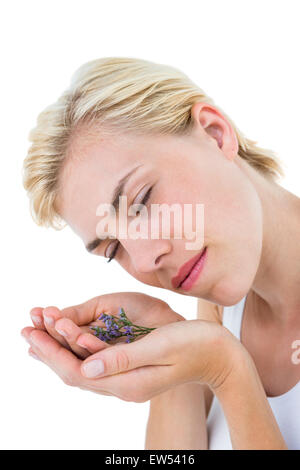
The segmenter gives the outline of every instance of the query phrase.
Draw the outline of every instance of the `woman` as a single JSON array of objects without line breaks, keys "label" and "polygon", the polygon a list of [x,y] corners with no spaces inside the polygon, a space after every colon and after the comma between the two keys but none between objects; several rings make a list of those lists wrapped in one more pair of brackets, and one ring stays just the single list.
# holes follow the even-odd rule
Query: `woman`
[{"label": "woman", "polygon": [[[95,60],[83,65],[74,75],[69,87],[58,100],[39,115],[37,125],[30,133],[31,144],[24,166],[24,185],[30,197],[33,216],[38,224],[60,228],[62,220],[68,224],[93,254],[113,258],[130,274],[143,283],[198,298],[198,319],[188,321],[159,299],[139,293],[115,293],[99,296],[83,304],[61,310],[55,307],[35,308],[30,312],[35,328],[23,328],[22,333],[31,345],[30,352],[48,365],[67,383],[102,394],[114,395],[124,400],[140,402],[151,400],[146,442],[147,449],[300,449],[300,369],[298,352],[300,333],[300,216],[300,199],[277,184],[277,178],[284,173],[275,155],[256,146],[254,142],[244,137],[233,123],[196,84],[180,71],[168,66],[137,59],[116,57]],[[176,223],[171,224],[170,238],[124,238],[114,239],[99,235],[97,207],[113,201],[118,183],[126,174],[128,178],[121,194],[127,196],[129,204],[143,204],[148,208],[154,204],[204,204],[204,232],[201,248],[186,250],[186,238],[175,238]],[[121,305],[132,323],[157,329],[129,344],[116,344],[112,347],[90,334],[89,325],[104,324],[98,320],[100,312],[115,313]]]}]

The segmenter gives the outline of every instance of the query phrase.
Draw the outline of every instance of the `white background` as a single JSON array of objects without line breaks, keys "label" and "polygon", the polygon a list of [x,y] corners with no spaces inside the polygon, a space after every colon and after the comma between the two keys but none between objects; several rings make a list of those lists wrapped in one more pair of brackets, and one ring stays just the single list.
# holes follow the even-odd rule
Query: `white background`
[{"label": "white background", "polygon": [[68,387],[46,366],[27,355],[28,346],[20,336],[20,329],[31,324],[29,312],[33,306],[56,305],[61,308],[82,302],[102,293],[121,291],[139,291],[165,299],[176,310],[190,320],[196,316],[196,299],[144,285],[132,278],[114,262],[106,265],[103,259],[87,254],[81,241],[67,228],[60,232],[35,226],[30,216],[27,197],[22,186],[21,169],[29,144],[27,138],[39,112],[55,100],[68,85],[72,73],[83,63],[99,57],[118,56],[136,57],[172,65],[187,73],[233,120],[246,135],[264,147],[273,149],[285,164],[286,177],[281,184],[299,196],[299,113],[300,99],[299,44],[300,38],[298,1],[252,0],[205,0],[97,1],[87,0],[15,1],[1,2],[0,18],[1,52],[1,252],[2,318],[0,332],[1,362],[1,400],[0,447],[7,449],[143,449],[149,404],[124,402],[114,397],[103,396]]}]

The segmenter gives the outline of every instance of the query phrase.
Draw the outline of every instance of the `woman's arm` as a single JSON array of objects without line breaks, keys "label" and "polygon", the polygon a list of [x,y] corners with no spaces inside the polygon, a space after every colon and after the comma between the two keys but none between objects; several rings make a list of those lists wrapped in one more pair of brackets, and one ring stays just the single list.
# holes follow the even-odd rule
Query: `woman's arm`
[{"label": "woman's arm", "polygon": [[[280,431],[271,408],[268,401],[254,362],[249,354],[245,354],[241,359],[237,355],[238,359],[234,372],[224,386],[214,392],[219,400],[226,418],[229,427],[233,449],[287,449],[286,445]],[[198,299],[198,318],[211,313],[207,303],[203,304],[203,299]],[[222,324],[223,307],[218,305],[215,311],[215,317],[218,323]]]},{"label": "woman's arm", "polygon": [[254,363],[249,354],[245,354],[244,356],[240,355],[238,362],[225,382],[218,388],[214,392],[221,405],[229,427],[232,445],[234,450],[288,450],[268,401],[259,376]]},{"label": "woman's arm", "polygon": [[[189,383],[174,388],[151,399],[149,417],[147,425],[146,436],[145,449],[193,449],[206,450],[208,447],[208,443],[206,421],[213,397],[213,394],[208,386],[194,383]],[[197,304],[197,318],[210,321],[218,321],[216,314],[216,305],[202,299],[198,299]]]},{"label": "woman's arm", "polygon": [[202,450],[207,449],[207,438],[206,421],[205,402],[203,386],[195,383],[187,383],[176,387],[155,397],[150,400],[150,410],[146,433],[145,449],[166,449],[189,450],[196,449]]}]

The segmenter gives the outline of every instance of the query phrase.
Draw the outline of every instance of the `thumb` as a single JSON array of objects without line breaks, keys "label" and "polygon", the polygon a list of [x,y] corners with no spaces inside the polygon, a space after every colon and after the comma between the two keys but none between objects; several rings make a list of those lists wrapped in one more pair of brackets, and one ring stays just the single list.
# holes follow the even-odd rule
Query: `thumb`
[{"label": "thumb", "polygon": [[166,348],[166,343],[162,336],[154,335],[153,334],[128,344],[121,344],[113,346],[92,355],[82,362],[81,367],[81,371],[84,376],[88,378],[96,378],[128,371],[140,367],[148,365],[160,365],[164,364],[164,352]]}]

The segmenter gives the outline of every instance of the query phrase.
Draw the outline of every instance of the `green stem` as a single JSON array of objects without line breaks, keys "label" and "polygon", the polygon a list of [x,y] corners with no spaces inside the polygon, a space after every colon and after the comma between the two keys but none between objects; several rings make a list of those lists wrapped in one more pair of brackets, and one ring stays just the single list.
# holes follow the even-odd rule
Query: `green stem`
[{"label": "green stem", "polygon": [[150,331],[155,329],[157,328],[151,328],[139,326],[132,323],[131,324],[130,326],[132,326],[136,327],[140,329],[145,329],[143,330]]}]

